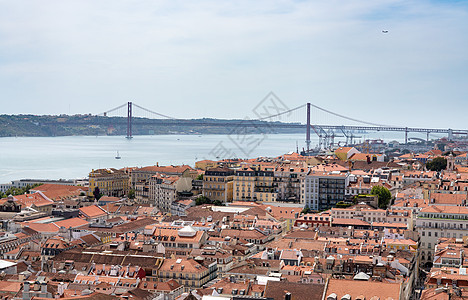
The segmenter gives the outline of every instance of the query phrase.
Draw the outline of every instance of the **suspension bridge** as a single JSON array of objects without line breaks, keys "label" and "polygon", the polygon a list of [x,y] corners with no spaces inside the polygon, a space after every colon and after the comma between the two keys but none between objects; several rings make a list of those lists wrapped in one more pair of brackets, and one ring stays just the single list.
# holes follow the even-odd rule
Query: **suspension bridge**
[{"label": "suspension bridge", "polygon": [[[410,133],[425,134],[428,142],[430,138],[430,134],[440,134],[447,135],[447,140],[453,140],[454,135],[459,135],[468,136],[468,130],[432,128],[420,128],[412,127],[392,126],[365,121],[340,114],[320,107],[311,103],[307,103],[291,109],[276,105],[263,107],[262,112],[256,112],[256,118],[245,120],[186,119],[172,117],[143,107],[133,102],[128,102],[102,113],[98,116],[108,117],[112,115],[126,118],[127,133],[126,137],[130,140],[133,136],[133,127],[138,125],[179,126],[215,127],[240,126],[249,128],[290,128],[303,129],[305,133],[306,150],[311,151],[311,132],[315,133],[319,140],[319,148],[333,146],[335,137],[345,138],[347,144],[352,144],[356,139],[361,137],[356,134],[367,132],[399,132],[404,133],[405,141],[407,145]],[[341,124],[345,121],[352,124],[348,125],[331,125],[319,120],[318,114],[332,116],[341,121]],[[134,114],[137,108],[140,112],[138,117]],[[294,114],[296,115],[295,119],[290,117]]]}]

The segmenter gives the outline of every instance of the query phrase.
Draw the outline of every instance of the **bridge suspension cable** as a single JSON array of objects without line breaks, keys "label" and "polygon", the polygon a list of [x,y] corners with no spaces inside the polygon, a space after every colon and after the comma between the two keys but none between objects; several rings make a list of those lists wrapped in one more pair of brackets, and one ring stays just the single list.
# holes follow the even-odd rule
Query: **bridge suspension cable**
[{"label": "bridge suspension cable", "polygon": [[177,120],[177,118],[172,117],[162,114],[155,112],[151,110],[145,108],[134,103],[133,102],[133,106],[138,107],[140,109],[153,114],[169,119]]},{"label": "bridge suspension cable", "polygon": [[110,110],[103,113],[101,114],[105,115],[117,110],[127,106],[127,103],[125,103],[121,105]]},{"label": "bridge suspension cable", "polygon": [[273,115],[264,117],[263,118],[255,119],[256,120],[260,121],[276,117],[286,114],[288,114],[292,112],[305,107],[307,105],[305,104],[304,104],[292,109]]},{"label": "bridge suspension cable", "polygon": [[385,127],[389,127],[389,125],[387,125],[375,123],[364,121],[357,119],[345,116],[331,111],[320,107],[316,105],[312,104],[310,105],[315,108],[320,110],[338,117],[363,124],[371,125],[372,126]]}]

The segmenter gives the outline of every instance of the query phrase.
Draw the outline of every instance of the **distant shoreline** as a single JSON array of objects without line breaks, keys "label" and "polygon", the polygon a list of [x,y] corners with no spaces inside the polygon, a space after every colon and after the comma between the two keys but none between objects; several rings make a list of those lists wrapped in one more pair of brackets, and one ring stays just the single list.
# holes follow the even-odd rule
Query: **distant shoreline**
[{"label": "distant shoreline", "polygon": [[[67,136],[127,136],[127,117],[110,117],[86,115],[66,115],[54,116],[32,115],[0,115],[0,137],[44,137]],[[266,134],[305,133],[305,125],[298,123],[288,123],[245,120],[207,119],[168,120],[140,118],[132,118],[132,136],[165,135],[191,135],[226,134],[256,134]]]}]

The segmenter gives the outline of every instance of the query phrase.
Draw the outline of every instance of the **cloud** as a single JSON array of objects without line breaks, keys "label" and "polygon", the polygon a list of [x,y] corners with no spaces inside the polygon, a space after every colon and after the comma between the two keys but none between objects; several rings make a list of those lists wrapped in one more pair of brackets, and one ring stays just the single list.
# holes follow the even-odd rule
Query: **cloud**
[{"label": "cloud", "polygon": [[89,1],[0,1],[0,87],[6,99],[15,99],[5,105],[5,113],[98,113],[131,100],[158,112],[179,117],[212,117],[243,118],[271,90],[293,107],[308,101],[340,113],[376,122],[381,120],[383,108],[387,113],[385,123],[419,126],[465,127],[460,109],[450,113],[452,117],[442,117],[436,107],[448,102],[461,106],[466,99],[468,37],[464,31],[468,24],[467,7],[464,2],[436,1],[418,1],[414,2],[382,0],[350,2],[336,1]]}]

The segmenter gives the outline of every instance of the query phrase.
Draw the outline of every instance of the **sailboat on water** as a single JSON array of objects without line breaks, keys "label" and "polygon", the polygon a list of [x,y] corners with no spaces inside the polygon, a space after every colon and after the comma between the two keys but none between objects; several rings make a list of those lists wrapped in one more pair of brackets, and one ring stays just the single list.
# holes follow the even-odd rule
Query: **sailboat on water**
[{"label": "sailboat on water", "polygon": [[117,156],[116,154],[115,159],[121,159],[120,154],[119,156],[119,151],[117,151]]}]

